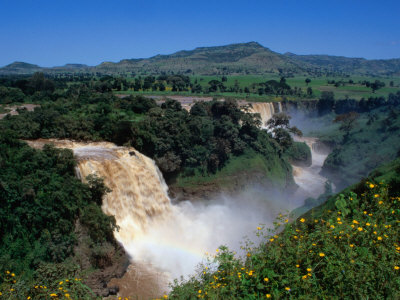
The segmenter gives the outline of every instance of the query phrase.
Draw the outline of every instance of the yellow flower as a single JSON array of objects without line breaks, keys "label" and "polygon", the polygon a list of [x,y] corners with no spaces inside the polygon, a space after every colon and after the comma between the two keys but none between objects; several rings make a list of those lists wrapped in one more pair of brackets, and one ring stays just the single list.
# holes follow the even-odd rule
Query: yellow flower
[{"label": "yellow flower", "polygon": [[202,292],[203,291],[199,290],[198,293],[201,294]]},{"label": "yellow flower", "polygon": [[298,264],[297,263],[296,268],[299,268],[301,266]]},{"label": "yellow flower", "polygon": [[71,296],[67,293],[66,292],[65,297],[69,298]]},{"label": "yellow flower", "polygon": [[378,236],[377,238],[378,240],[382,240],[382,237]]},{"label": "yellow flower", "polygon": [[395,271],[396,270],[399,270],[400,268],[399,266],[394,266]]},{"label": "yellow flower", "polygon": [[376,186],[374,184],[370,183],[369,186],[370,188],[374,188]]},{"label": "yellow flower", "polygon": [[326,255],[323,253],[319,253],[320,258],[321,257],[324,257]]},{"label": "yellow flower", "polygon": [[30,300],[31,298],[32,297],[28,296],[27,299]]},{"label": "yellow flower", "polygon": [[257,227],[257,230],[261,230],[261,227]]},{"label": "yellow flower", "polygon": [[168,299],[168,295],[163,295],[164,300],[165,299]]},{"label": "yellow flower", "polygon": [[270,294],[266,294],[266,298],[271,298],[271,295]]},{"label": "yellow flower", "polygon": [[371,224],[370,223],[366,223],[366,226],[370,226]]},{"label": "yellow flower", "polygon": [[353,220],[354,225],[355,224],[359,224],[360,223],[356,220]]},{"label": "yellow flower", "polygon": [[304,223],[306,221],[304,220],[306,219],[302,218],[301,217],[300,222]]},{"label": "yellow flower", "polygon": [[330,228],[334,229],[336,227],[334,225],[330,225]]},{"label": "yellow flower", "polygon": [[264,281],[267,282],[269,281],[269,278],[264,278]]},{"label": "yellow flower", "polygon": [[307,278],[307,275],[303,275],[302,278],[305,279]]},{"label": "yellow flower", "polygon": [[358,231],[361,231],[359,232],[363,231],[363,228],[362,227],[358,227]]},{"label": "yellow flower", "polygon": [[379,205],[383,204],[383,201],[379,201],[378,203]]},{"label": "yellow flower", "polygon": [[272,238],[271,237],[270,242],[273,242],[274,240],[274,238]]},{"label": "yellow flower", "polygon": [[362,212],[365,214],[367,214],[367,211]]},{"label": "yellow flower", "polygon": [[311,268],[307,268],[307,271],[310,272],[313,270]]},{"label": "yellow flower", "polygon": [[63,283],[63,281],[59,282],[59,285],[62,285]]},{"label": "yellow flower", "polygon": [[286,291],[290,291],[291,290],[290,287],[285,287],[285,288]]},{"label": "yellow flower", "polygon": [[348,245],[352,248],[354,247],[354,244],[352,244]]},{"label": "yellow flower", "polygon": [[374,197],[377,198],[379,197],[379,194],[374,194]]},{"label": "yellow flower", "polygon": [[11,276],[14,277],[15,275],[16,274],[12,273]]},{"label": "yellow flower", "polygon": [[49,295],[52,297],[57,297],[57,294],[53,293]]},{"label": "yellow flower", "polygon": [[[287,219],[285,219],[285,223],[288,223],[289,220]],[[269,294],[268,293],[268,295],[269,295]]]}]

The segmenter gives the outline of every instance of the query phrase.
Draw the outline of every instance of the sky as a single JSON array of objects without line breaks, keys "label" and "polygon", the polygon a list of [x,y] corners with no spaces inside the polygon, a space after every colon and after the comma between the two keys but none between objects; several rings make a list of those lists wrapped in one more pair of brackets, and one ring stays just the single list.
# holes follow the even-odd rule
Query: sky
[{"label": "sky", "polygon": [[114,0],[110,1],[92,0],[0,0],[0,67],[16,61],[23,61],[47,67],[63,65],[67,63],[82,63],[90,65],[96,65],[104,61],[118,61],[122,59],[150,57],[159,54],[168,54],[181,50],[190,50],[198,47],[255,41],[272,50],[281,53],[290,52],[298,54],[324,54],[375,59],[400,58],[400,0],[328,0],[299,0],[295,1],[289,0],[239,0],[199,0]]}]

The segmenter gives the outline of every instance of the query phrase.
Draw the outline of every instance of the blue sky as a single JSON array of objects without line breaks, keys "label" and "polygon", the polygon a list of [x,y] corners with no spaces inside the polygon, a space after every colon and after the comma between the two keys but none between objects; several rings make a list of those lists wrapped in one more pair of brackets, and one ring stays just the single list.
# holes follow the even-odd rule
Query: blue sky
[{"label": "blue sky", "polygon": [[15,61],[23,61],[46,66],[62,65],[66,63],[83,63],[94,65],[104,61],[118,61],[125,58],[149,57],[158,54],[167,54],[184,49],[188,50],[201,46],[214,46],[241,42],[256,41],[276,52],[283,53],[288,51],[298,54],[325,54],[372,58],[400,58],[400,1],[343,0],[317,1],[311,0],[297,1],[285,0],[273,1],[265,0],[231,1],[219,0],[210,1],[174,0],[141,1],[131,0],[96,1],[88,0],[0,0],[0,67]]}]

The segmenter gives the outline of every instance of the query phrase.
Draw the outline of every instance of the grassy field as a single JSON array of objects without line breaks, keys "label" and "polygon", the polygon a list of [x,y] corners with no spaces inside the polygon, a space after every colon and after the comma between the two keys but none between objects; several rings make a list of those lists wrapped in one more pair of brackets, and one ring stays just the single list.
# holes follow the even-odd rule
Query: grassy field
[{"label": "grassy field", "polygon": [[[351,98],[359,100],[362,98],[377,97],[386,97],[391,93],[396,93],[400,88],[400,77],[395,77],[391,78],[385,77],[371,77],[355,76],[343,78],[337,77],[310,77],[311,81],[307,86],[305,79],[308,77],[298,76],[297,77],[287,78],[287,83],[293,88],[297,87],[302,89],[305,94],[307,87],[311,87],[313,91],[313,95],[307,99],[318,99],[323,91],[332,91],[335,95],[335,99],[340,99]],[[252,101],[281,101],[283,96],[265,95],[261,96],[254,94],[227,92],[206,93],[194,94],[189,91],[183,92],[172,92],[171,87],[167,85],[167,90],[162,92],[158,91],[138,91],[136,92],[132,90],[115,92],[119,94],[132,94],[136,95],[141,94],[148,95],[171,96],[175,95],[188,96],[228,97],[239,99],[244,99]],[[237,81],[239,88],[243,89],[252,85],[274,79],[280,81],[279,75],[269,75],[265,76],[259,75],[240,75],[236,76],[226,76],[227,80],[224,84],[228,89],[234,86]],[[203,76],[195,75],[190,77],[191,82],[200,84],[204,90],[209,87],[208,82],[212,80],[217,80],[221,81],[222,76]],[[374,82],[377,79],[384,82],[386,86],[373,93],[372,89],[360,84],[359,82],[366,81]],[[345,82],[347,84],[336,87],[332,84],[327,83],[332,80]],[[285,96],[286,99],[291,100],[299,99],[299,96]],[[348,84],[349,80],[353,80],[354,84]],[[393,87],[390,87],[390,81],[393,81]],[[134,78],[128,78],[129,81]]]}]

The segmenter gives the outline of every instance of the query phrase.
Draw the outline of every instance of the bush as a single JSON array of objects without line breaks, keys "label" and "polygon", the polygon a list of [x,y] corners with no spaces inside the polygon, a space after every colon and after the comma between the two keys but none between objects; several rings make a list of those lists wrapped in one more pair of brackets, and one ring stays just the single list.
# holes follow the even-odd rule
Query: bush
[{"label": "bush", "polygon": [[217,249],[216,257],[210,257],[209,262],[201,266],[198,274],[185,281],[174,281],[170,295],[170,299],[194,299],[198,298],[215,299],[258,299],[262,298],[325,299],[337,297],[343,299],[359,298],[388,299],[396,299],[400,297],[400,245],[398,241],[400,216],[400,197],[393,197],[388,194],[388,187],[383,183],[367,182],[362,190],[336,196],[335,208],[331,210],[323,209],[322,214],[317,217],[310,215],[304,216],[289,224],[287,217],[280,215],[275,224],[275,229],[265,231],[263,226],[257,227],[257,234],[264,241],[257,247],[248,242],[244,248],[247,254],[244,258],[237,257],[235,253],[224,247]]}]

